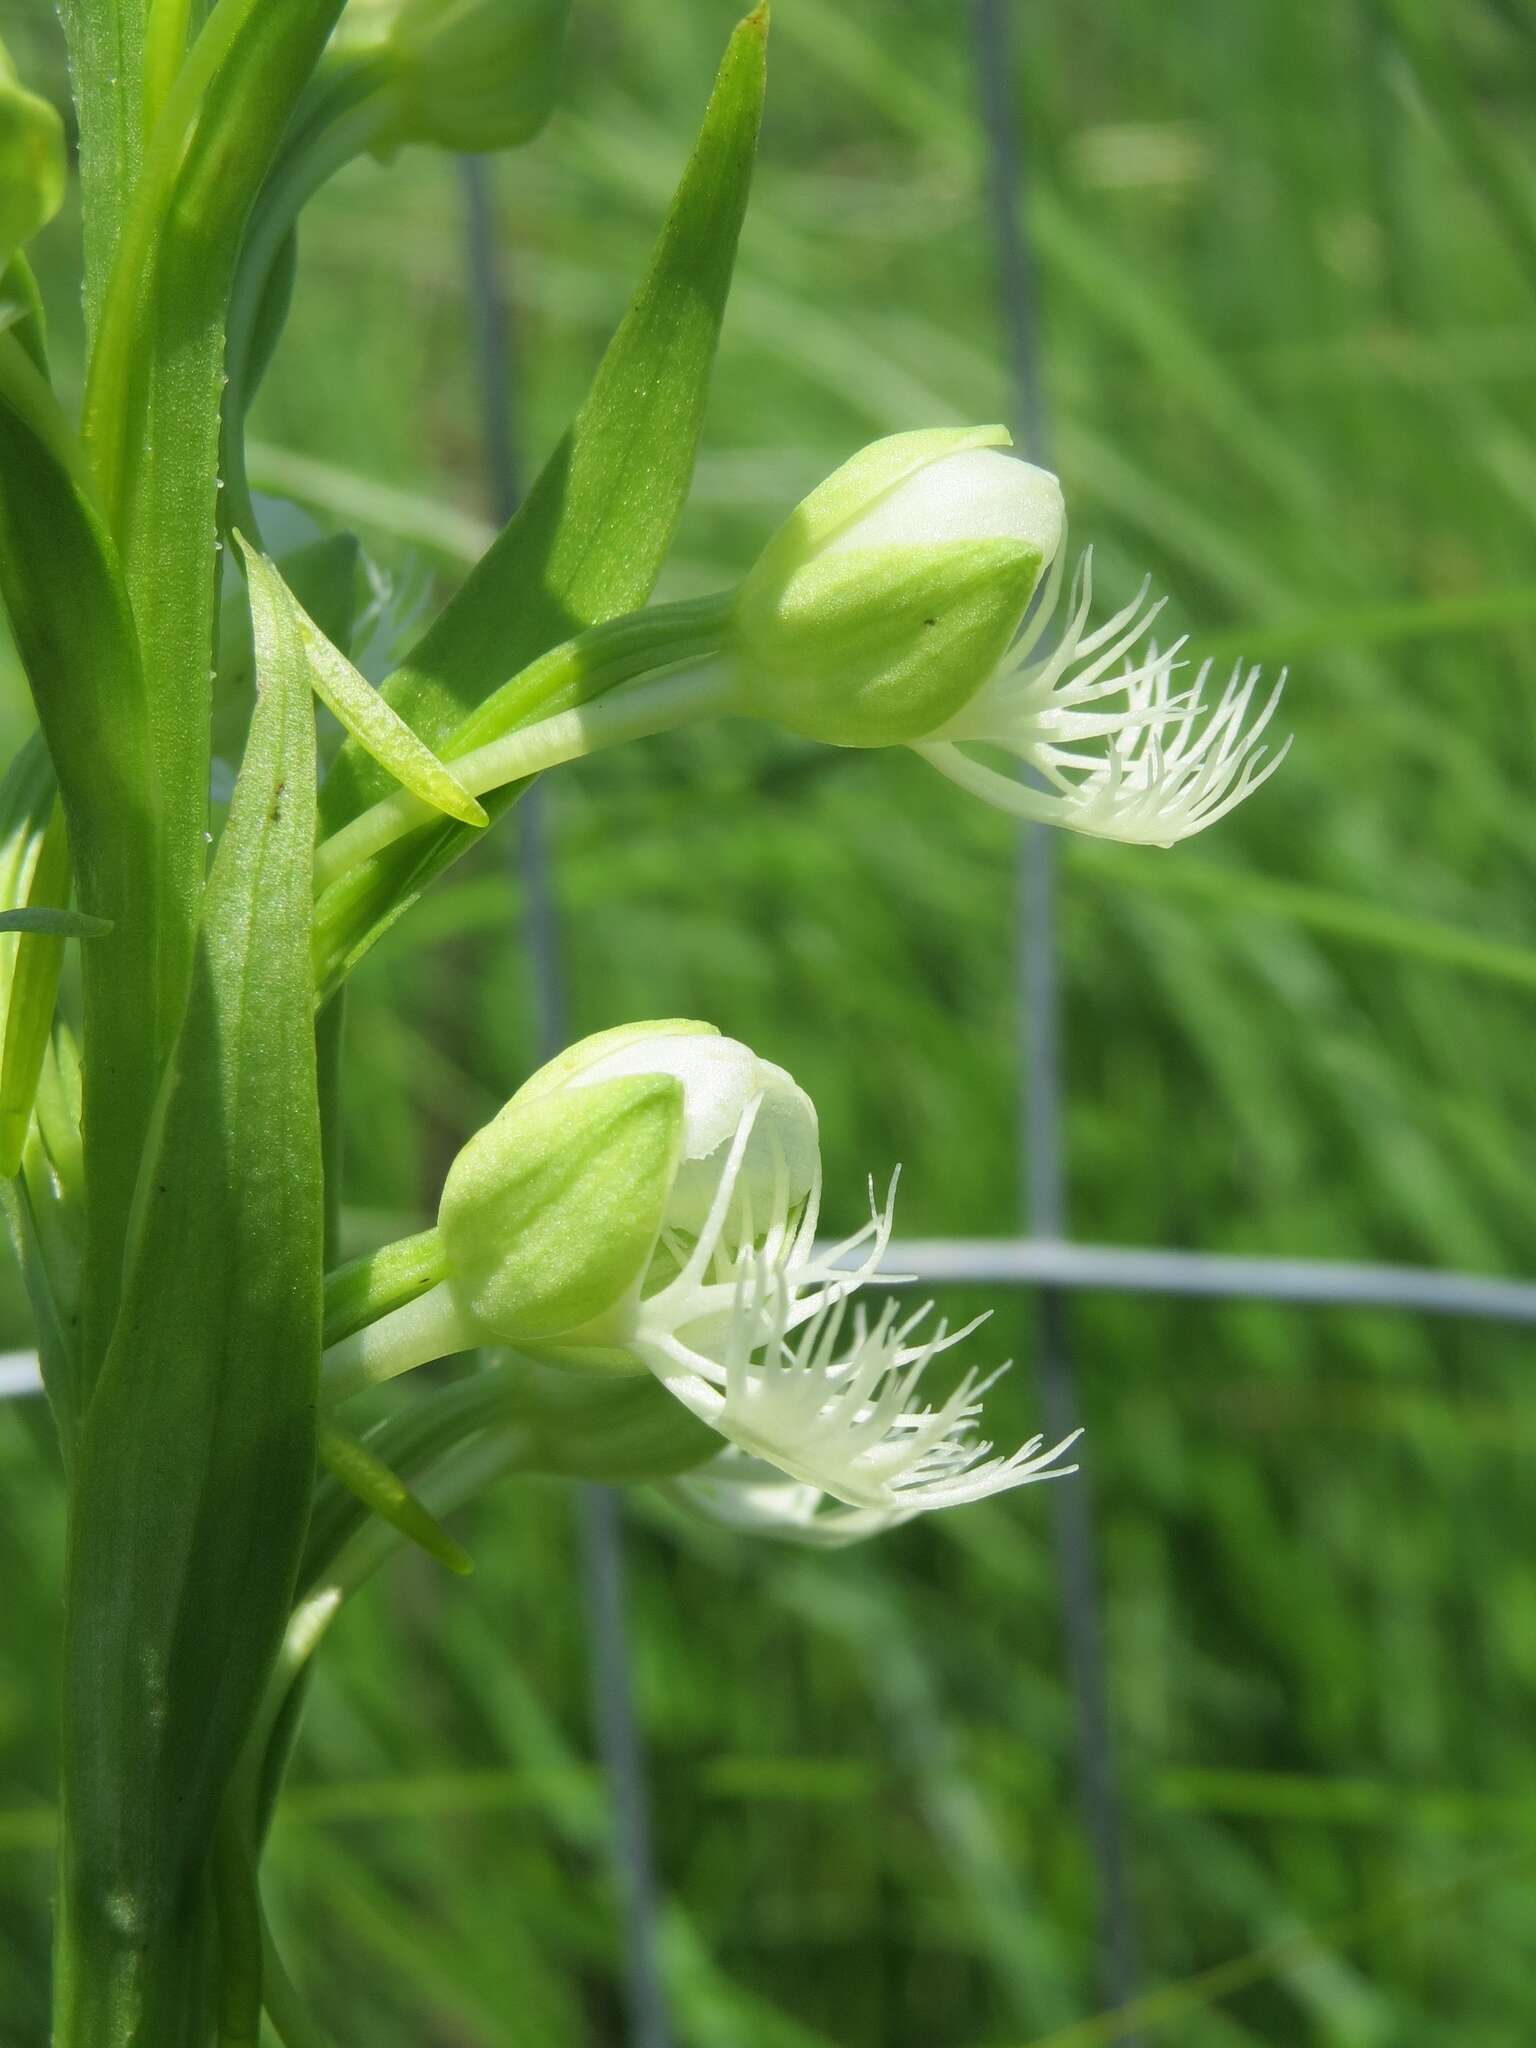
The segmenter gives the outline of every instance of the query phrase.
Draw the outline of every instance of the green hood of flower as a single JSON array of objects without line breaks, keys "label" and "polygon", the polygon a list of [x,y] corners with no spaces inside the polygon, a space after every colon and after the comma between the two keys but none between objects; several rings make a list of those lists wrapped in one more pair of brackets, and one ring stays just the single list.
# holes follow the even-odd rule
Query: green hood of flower
[{"label": "green hood of flower", "polygon": [[1039,580],[1061,545],[1065,522],[1056,478],[1001,452],[1010,439],[1001,427],[931,431],[892,436],[862,451],[806,499],[764,551],[738,593],[735,646],[741,707],[818,741],[849,746],[887,746],[926,738],[945,724],[989,677],[1011,642]]}]

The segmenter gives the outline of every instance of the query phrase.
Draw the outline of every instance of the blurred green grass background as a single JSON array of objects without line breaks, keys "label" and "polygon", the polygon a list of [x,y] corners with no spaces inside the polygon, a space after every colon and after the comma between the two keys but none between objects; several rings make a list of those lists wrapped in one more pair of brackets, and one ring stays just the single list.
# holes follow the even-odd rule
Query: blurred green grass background
[{"label": "blurred green grass background", "polygon": [[[1150,571],[1200,648],[1294,662],[1285,773],[1211,837],[1169,854],[1062,844],[1070,1201],[1076,1233],[1102,1241],[1530,1270],[1536,1078],[1530,1047],[1536,750],[1536,12],[1526,0],[1163,9],[1044,0],[1013,9],[1054,456],[1108,609]],[[1158,2037],[1197,2047],[1522,2047],[1533,2038],[1536,1612],[1531,1339],[1518,1331],[1390,1315],[1088,1298],[1073,1304],[1136,1910]],[[1079,1821],[1048,1501],[1027,1492],[825,1558],[724,1539],[635,1499],[629,1562],[637,1694],[651,1760],[669,1998],[686,2048],[1007,2048],[1097,2042],[1093,1876]],[[836,753],[733,728],[656,742],[560,774],[550,802],[572,1035],[632,1016],[703,1014],[794,1070],[821,1106],[833,1224],[857,1222],[865,1176],[904,1162],[900,1225],[909,1234],[1006,1232],[1019,1210],[1013,832],[911,760]],[[582,2048],[621,2041],[618,1914],[593,1747],[572,1498],[556,1485],[519,1484],[465,1518],[480,1574],[464,1588],[409,1559],[357,1603],[327,1648],[272,1860],[273,1907],[290,1960],[342,2048]],[[729,578],[800,491],[877,433],[1011,415],[966,10],[949,0],[777,0],[769,118],[695,493],[666,592]],[[255,419],[257,478],[359,528],[405,592],[456,574],[488,508],[457,169],[421,151],[349,172],[308,216],[296,310]],[[735,12],[730,0],[579,0],[567,104],[538,144],[493,169],[520,368],[514,400],[530,465],[568,417],[645,256]],[[527,1071],[535,1037],[508,844],[482,850],[367,963],[352,1005],[348,1199],[406,1220],[427,1210],[446,1156]],[[0,1416],[0,2045],[45,2041],[52,1669],[63,1526],[42,1417],[18,1403]],[[968,1289],[944,1307],[995,1310],[984,1344],[1021,1362],[996,1401],[1002,1439],[1031,1431],[1030,1301]],[[61,362],[78,359],[69,219],[43,249]],[[30,74],[64,91],[56,28],[32,0],[6,34]],[[14,1286],[1,1336],[28,1341]]]}]

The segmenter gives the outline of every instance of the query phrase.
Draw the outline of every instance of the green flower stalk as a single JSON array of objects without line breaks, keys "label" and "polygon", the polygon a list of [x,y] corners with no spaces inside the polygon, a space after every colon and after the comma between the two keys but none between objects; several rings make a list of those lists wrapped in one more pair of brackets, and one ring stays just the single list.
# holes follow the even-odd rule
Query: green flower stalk
[{"label": "green flower stalk", "polygon": [[[797,1513],[814,1491],[857,1513],[801,1517],[848,1540],[926,1510],[962,1504],[1072,1469],[1058,1463],[1073,1438],[1044,1451],[1039,1437],[1005,1458],[977,1434],[983,1396],[995,1377],[970,1370],[937,1406],[918,1405],[918,1385],[934,1360],[973,1333],[927,1326],[930,1307],[903,1314],[889,1301],[871,1318],[851,1298],[875,1275],[890,1235],[891,1197],[854,1236],[828,1249],[816,1243],[822,1174],[814,1106],[785,1072],[704,1024],[677,1021],[627,1026],[586,1039],[540,1071],[462,1151],[446,1179],[438,1220],[445,1276],[433,1289],[329,1348],[322,1385],[336,1399],[454,1351],[505,1345],[580,1373],[649,1374],[732,1447],[795,1481]],[[697,1505],[729,1483],[730,1462],[719,1482],[705,1476]]]}]

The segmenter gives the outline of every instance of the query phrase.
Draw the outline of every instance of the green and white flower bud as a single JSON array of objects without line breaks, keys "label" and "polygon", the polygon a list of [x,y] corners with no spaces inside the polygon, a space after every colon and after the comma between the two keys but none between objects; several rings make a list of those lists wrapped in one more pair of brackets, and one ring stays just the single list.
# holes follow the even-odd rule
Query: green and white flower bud
[{"label": "green and white flower bud", "polygon": [[846,746],[875,747],[918,741],[940,729],[974,695],[1001,660],[1064,536],[1065,520],[1060,486],[1052,474],[1005,453],[1010,438],[1000,426],[965,430],[929,430],[893,436],[867,447],[806,498],[763,552],[737,596],[735,649],[741,707],[815,740]]},{"label": "green and white flower bud", "polygon": [[[547,1412],[547,1366],[650,1374],[676,1403],[743,1456],[708,1468],[690,1503],[735,1525],[770,1526],[815,1543],[854,1540],[928,1509],[963,1503],[1069,1470],[1039,1437],[1003,1457],[977,1432],[982,1398],[992,1379],[970,1370],[937,1406],[918,1401],[919,1379],[974,1328],[927,1327],[928,1307],[902,1317],[893,1301],[871,1318],[848,1300],[876,1271],[890,1237],[891,1202],[841,1244],[818,1245],[820,1166],[814,1106],[785,1072],[704,1024],[679,1021],[625,1027],[587,1039],[541,1069],[459,1156],[444,1187],[439,1226],[442,1281],[328,1348],[323,1379],[333,1399],[457,1350],[501,1342],[533,1358],[520,1381],[539,1418],[541,1460],[551,1469],[583,1470],[594,1451],[580,1442],[589,1404],[574,1396],[567,1444],[558,1413]],[[699,1438],[662,1429],[631,1446],[608,1442],[602,1470],[657,1478],[700,1463]],[[634,1419],[650,1431],[658,1418],[642,1404]],[[762,1472],[764,1464],[793,1483],[788,1489]]]},{"label": "green and white flower bud", "polygon": [[384,46],[390,63],[393,117],[382,147],[414,141],[474,153],[509,149],[529,141],[547,121],[559,94],[571,0],[404,0],[391,21]]},{"label": "green and white flower bud", "polygon": [[21,83],[5,51],[0,44],[0,273],[13,257],[54,215],[62,202],[66,180],[66,152],[62,120],[56,109]]},{"label": "green and white flower bud", "polygon": [[598,1372],[643,1370],[631,1349],[643,1326],[653,1327],[659,1301],[692,1323],[727,1312],[730,1292],[676,1284],[701,1239],[724,1257],[752,1249],[806,1211],[820,1187],[815,1108],[785,1072],[702,1022],[671,1020],[624,1026],[588,1037],[540,1069],[458,1155],[445,1181],[438,1221],[443,1281],[332,1347],[328,1371],[338,1392],[398,1373],[435,1356],[480,1345],[512,1345]]}]

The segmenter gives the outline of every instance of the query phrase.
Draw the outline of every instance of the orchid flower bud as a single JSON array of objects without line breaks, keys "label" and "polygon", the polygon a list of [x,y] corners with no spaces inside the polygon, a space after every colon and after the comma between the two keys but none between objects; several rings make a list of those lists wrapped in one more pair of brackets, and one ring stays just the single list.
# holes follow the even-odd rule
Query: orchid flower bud
[{"label": "orchid flower bud", "polygon": [[720,1230],[738,1243],[779,1197],[792,1206],[803,1203],[816,1179],[817,1153],[815,1110],[785,1073],[704,1024],[676,1021],[623,1027],[587,1038],[541,1069],[461,1152],[445,1181],[439,1220],[452,1292],[465,1317],[495,1341],[526,1344],[555,1339],[581,1349],[625,1340],[657,1255],[682,1232],[696,1237],[708,1221],[744,1112],[756,1104],[751,1140],[735,1167]]},{"label": "orchid flower bud", "polygon": [[558,96],[571,0],[403,0],[390,25],[385,45],[390,64],[395,113],[382,146],[418,141],[465,152],[487,152],[515,147],[530,140],[545,123]]},{"label": "orchid flower bud", "polygon": [[22,85],[2,45],[0,45],[0,273],[12,258],[57,211],[62,201],[66,180],[66,155],[63,124],[57,109]]},{"label": "orchid flower bud", "polygon": [[[1135,843],[1169,845],[1217,821],[1274,772],[1287,751],[1261,745],[1285,679],[1258,701],[1259,671],[1238,663],[1220,697],[1208,705],[1209,661],[1186,687],[1176,686],[1183,641],[1160,649],[1148,636],[1162,603],[1147,604],[1147,588],[1104,625],[1090,631],[1091,559],[1085,555],[1074,580],[1068,618],[1051,639],[1065,556],[1065,514],[1057,478],[1004,453],[1002,428],[903,434],[872,444],[808,497],[763,553],[738,594],[735,621],[736,707],[811,738],[847,746],[908,745],[957,783],[1014,816]],[[1043,578],[1045,582],[1022,634],[1014,639]],[[997,765],[996,755],[1011,756],[1018,774]]]},{"label": "orchid flower bud", "polygon": [[[757,1466],[728,1465],[729,1484],[690,1497],[739,1521],[785,1523],[809,1541],[850,1540],[927,1509],[960,1503],[1068,1469],[1036,1438],[1010,1457],[996,1457],[975,1429],[989,1380],[970,1370],[936,1407],[914,1401],[923,1372],[974,1329],[926,1328],[927,1307],[902,1316],[891,1302],[871,1319],[848,1300],[875,1273],[890,1236],[891,1200],[841,1244],[816,1243],[822,1177],[814,1106],[784,1071],[704,1024],[677,1021],[627,1026],[585,1040],[542,1068],[458,1157],[446,1182],[438,1219],[443,1280],[328,1349],[324,1379],[333,1398],[455,1350],[498,1343],[575,1371],[649,1373],[686,1409]],[[741,1475],[766,1465],[795,1484],[741,1489]],[[823,1494],[842,1506],[819,1512]]]},{"label": "orchid flower bud", "polygon": [[1065,516],[1056,478],[1003,452],[1009,438],[1002,428],[906,433],[877,442],[849,461],[805,500],[769,544],[741,587],[736,608],[736,651],[743,704],[807,737],[843,746],[875,747],[921,740],[959,711],[1002,657],[1061,541]]}]

